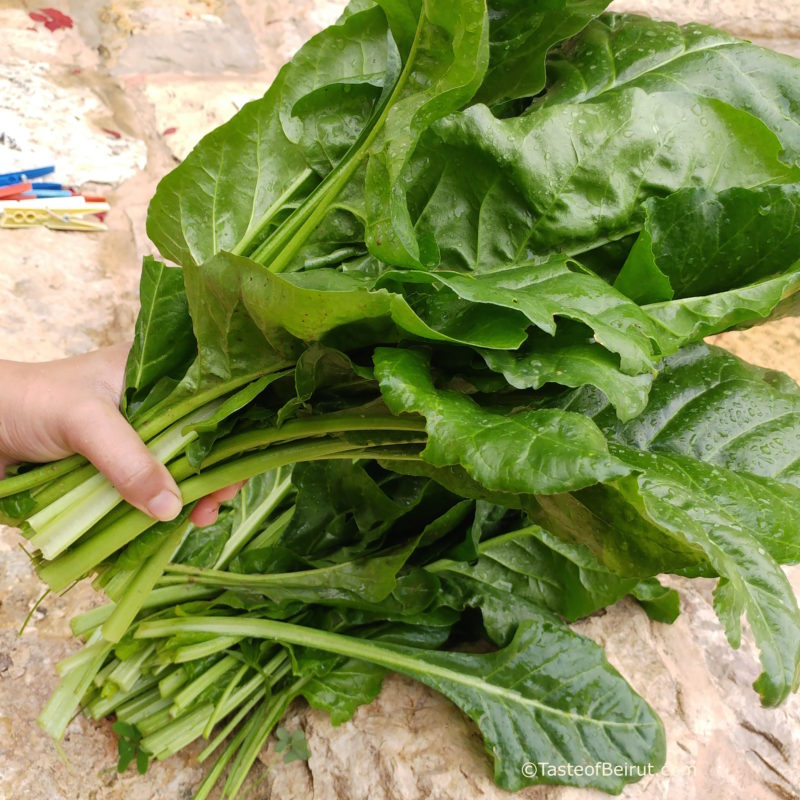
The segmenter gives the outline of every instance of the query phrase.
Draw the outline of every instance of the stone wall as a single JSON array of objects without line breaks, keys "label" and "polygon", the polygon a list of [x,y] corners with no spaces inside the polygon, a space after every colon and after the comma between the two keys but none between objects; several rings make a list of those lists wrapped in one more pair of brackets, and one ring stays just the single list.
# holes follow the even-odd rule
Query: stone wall
[{"label": "stone wall", "polygon": [[[108,234],[70,234],[41,230],[0,232],[0,357],[35,360],[55,358],[130,338],[135,312],[140,257],[149,250],[144,231],[145,209],[156,183],[204,133],[226,119],[247,99],[260,95],[281,64],[311,33],[334,20],[343,4],[333,0],[124,0],[73,0],[59,6],[74,18],[74,28],[51,33],[28,19],[34,3],[0,1],[0,169],[54,159],[62,178],[108,194],[112,204]],[[800,798],[800,702],[795,696],[778,710],[763,710],[750,686],[758,671],[752,639],[746,636],[740,651],[730,650],[710,605],[711,582],[673,580],[682,597],[683,614],[672,627],[651,622],[638,606],[624,601],[574,627],[604,645],[609,659],[663,716],[670,754],[664,771],[625,790],[624,798]],[[204,773],[188,752],[152,767],[146,776],[117,775],[114,739],[108,723],[75,719],[63,743],[66,763],[34,722],[56,681],[55,663],[74,649],[67,623],[72,615],[98,601],[86,585],[42,604],[21,638],[16,633],[41,589],[12,530],[0,528],[0,800],[149,800],[189,797]],[[493,785],[480,739],[470,723],[443,698],[403,677],[389,677],[377,702],[360,709],[351,722],[334,729],[324,715],[298,704],[289,711],[293,724],[304,727],[312,754],[310,762],[256,769],[252,798],[337,800],[492,800],[508,796]],[[612,7],[646,11],[664,19],[710,21],[748,39],[800,56],[800,28],[796,0],[627,0]],[[800,381],[800,335],[797,320],[785,320],[747,332],[722,336],[718,342],[759,364],[788,370]],[[603,794],[542,786],[517,795],[528,800],[571,800]],[[800,568],[788,572],[800,593]],[[261,757],[265,765],[275,760],[271,746]]]}]

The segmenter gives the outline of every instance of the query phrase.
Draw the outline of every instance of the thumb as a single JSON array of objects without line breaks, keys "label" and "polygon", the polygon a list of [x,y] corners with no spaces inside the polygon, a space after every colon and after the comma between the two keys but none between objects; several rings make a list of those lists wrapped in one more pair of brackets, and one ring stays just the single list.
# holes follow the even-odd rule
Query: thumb
[{"label": "thumb", "polygon": [[162,521],[172,520],[180,513],[183,503],[179,489],[169,472],[150,452],[135,431],[112,403],[97,401],[84,408],[81,413],[73,416],[77,420],[66,433],[68,443],[74,451],[86,456],[115,487],[126,501],[148,515]]}]

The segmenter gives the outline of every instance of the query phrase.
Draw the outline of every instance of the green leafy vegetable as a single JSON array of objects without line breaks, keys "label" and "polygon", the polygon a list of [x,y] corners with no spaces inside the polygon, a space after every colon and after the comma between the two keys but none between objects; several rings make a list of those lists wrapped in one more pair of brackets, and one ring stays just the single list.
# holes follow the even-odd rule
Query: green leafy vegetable
[{"label": "green leafy vegetable", "polygon": [[[339,724],[377,696],[385,672],[396,669],[446,695],[476,723],[503,788],[555,782],[616,792],[665,760],[662,722],[605,659],[601,648],[567,626],[630,595],[658,622],[672,623],[681,608],[666,574],[717,579],[713,605],[732,647],[739,647],[745,615],[763,666],[754,686],[765,706],[779,705],[800,682],[800,610],[781,566],[800,562],[800,388],[785,375],[757,368],[702,342],[702,337],[800,311],[800,65],[714,29],[603,12],[603,1],[353,0],[336,23],[306,42],[265,93],[208,136],[161,182],[148,211],[148,233],[167,264],[144,259],[135,339],[127,365],[123,412],[180,486],[186,509],[175,521],[159,524],[132,507],[80,456],[43,466],[20,465],[0,483],[2,518],[24,525],[38,575],[55,591],[91,574],[109,601],[72,621],[85,645],[58,665],[62,681],[39,718],[45,731],[59,739],[78,707],[96,719],[115,714],[120,770],[170,756],[203,737],[200,760],[215,759],[195,798],[205,800],[227,771],[220,796],[234,798],[273,730],[287,762],[312,755],[302,731],[277,727],[289,703],[301,697]],[[186,520],[195,500],[245,479],[247,484],[207,529]],[[615,766],[611,773],[567,768],[599,762]],[[526,761],[555,767],[531,776]]]}]

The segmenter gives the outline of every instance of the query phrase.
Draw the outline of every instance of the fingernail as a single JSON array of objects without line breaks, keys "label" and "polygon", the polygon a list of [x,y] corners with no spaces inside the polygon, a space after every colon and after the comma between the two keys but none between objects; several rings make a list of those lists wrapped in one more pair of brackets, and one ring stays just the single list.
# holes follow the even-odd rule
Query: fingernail
[{"label": "fingernail", "polygon": [[179,514],[182,509],[182,501],[173,493],[167,490],[164,490],[150,500],[147,506],[148,513],[153,517],[162,521],[168,521],[173,519]]}]

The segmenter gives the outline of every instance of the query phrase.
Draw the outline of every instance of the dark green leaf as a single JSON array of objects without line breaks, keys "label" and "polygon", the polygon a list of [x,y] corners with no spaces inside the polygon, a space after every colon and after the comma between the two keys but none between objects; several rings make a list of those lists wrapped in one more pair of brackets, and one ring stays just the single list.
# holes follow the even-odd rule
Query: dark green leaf
[{"label": "dark green leaf", "polygon": [[[387,670],[379,665],[354,658],[340,658],[317,649],[291,647],[295,674],[310,678],[302,688],[302,694],[313,707],[327,711],[330,715],[332,724],[338,725],[349,720],[359,706],[370,703],[377,697]],[[449,626],[433,628],[422,625],[407,625],[394,623],[391,627],[383,627],[375,634],[368,634],[371,640],[434,648],[443,644],[449,632]]]},{"label": "dark green leaf", "polygon": [[548,61],[548,89],[544,96],[534,103],[534,108],[560,103],[572,103],[601,97],[606,93],[630,87],[639,87],[649,92],[678,90],[689,96],[716,98],[759,118],[779,137],[789,161],[796,161],[800,155],[800,123],[798,119],[800,80],[796,61],[789,56],[761,48],[710,27],[693,23],[683,26],[629,14],[607,14],[589,24],[582,33],[553,54]]},{"label": "dark green leaf", "polygon": [[146,774],[149,762],[150,754],[146,750],[139,748],[136,754],[137,768],[137,772],[142,775]]},{"label": "dark green leaf", "polygon": [[349,545],[369,545],[380,538],[389,525],[406,513],[419,495],[412,496],[408,503],[395,501],[370,477],[363,466],[341,461],[330,461],[297,465],[292,476],[298,493],[295,511],[281,539],[282,545],[305,557],[320,558]]},{"label": "dark green leaf", "polygon": [[125,738],[133,742],[137,742],[142,738],[139,730],[132,724],[119,720],[118,720],[112,725],[112,729],[120,738]]},{"label": "dark green leaf", "polygon": [[650,618],[660,622],[671,624],[680,614],[680,598],[677,592],[673,589],[662,586],[656,578],[649,578],[637,584],[630,593],[644,609]]},{"label": "dark green leaf", "polygon": [[173,559],[174,562],[193,566],[211,568],[215,565],[230,534],[233,520],[231,512],[223,512],[215,522],[202,528],[192,527],[187,534],[179,550]]},{"label": "dark green leaf", "polygon": [[359,607],[359,600],[369,609],[387,599],[397,585],[396,577],[415,548],[418,539],[412,539],[408,543],[397,546],[366,558],[338,563],[323,567],[284,573],[246,574],[209,569],[183,567],[180,573],[190,575],[195,583],[261,594],[279,605],[292,601]]},{"label": "dark green leaf", "polygon": [[[249,618],[188,618],[181,622],[169,620],[164,623],[171,628],[220,632],[224,630],[302,645],[366,661],[405,674],[444,694],[468,715],[480,729],[486,749],[494,761],[495,782],[512,791],[537,782],[550,782],[546,776],[529,777],[520,766],[533,758],[556,766],[587,765],[602,762],[659,770],[665,761],[665,735],[662,723],[645,701],[637,695],[605,658],[601,648],[589,639],[579,636],[549,612],[531,605],[531,616],[521,623],[511,643],[501,651],[480,655],[455,652],[439,652],[329,633],[306,627]],[[624,774],[601,775],[571,774],[558,778],[562,782],[619,792],[626,783],[637,779],[636,770],[626,770]],[[140,625],[139,636],[157,635],[161,622]]]},{"label": "dark green leaf", "polygon": [[418,238],[435,240],[445,267],[486,272],[522,263],[554,253],[577,254],[640,230],[644,217],[641,204],[650,197],[661,197],[685,187],[706,186],[713,191],[800,180],[800,171],[780,162],[780,141],[760,120],[719,100],[671,92],[648,94],[638,88],[622,88],[589,102],[552,105],[520,118],[496,119],[487,107],[477,105],[449,116],[433,126],[418,159],[426,165],[418,187],[409,190],[421,210],[415,228]]},{"label": "dark green leaf", "polygon": [[639,303],[650,303],[738,289],[756,281],[784,273],[797,263],[800,245],[800,183],[782,186],[766,186],[754,189],[733,188],[717,193],[704,188],[684,189],[665,198],[651,198],[645,205],[646,218],[643,229],[615,283],[616,288]]},{"label": "dark green leaf", "polygon": [[558,0],[546,3],[521,3],[516,0],[493,0],[489,2],[490,28],[490,49],[491,57],[488,71],[475,100],[489,104],[520,98],[531,97],[539,93],[545,84],[545,55],[552,46],[578,32],[592,19],[602,12],[608,4],[605,0]]},{"label": "dark green leaf", "polygon": [[742,613],[746,613],[761,653],[764,671],[755,684],[765,705],[776,705],[796,687],[800,674],[800,612],[788,581],[777,563],[796,563],[800,557],[800,489],[792,484],[800,445],[797,388],[768,372],[754,368],[717,349],[698,344],[667,360],[652,390],[650,406],[638,419],[622,424],[600,403],[591,408],[586,390],[575,396],[574,409],[581,403],[613,440],[609,450],[639,473],[604,487],[593,487],[568,498],[540,498],[542,524],[552,524],[559,534],[586,536],[591,528],[581,527],[576,505],[593,521],[602,518],[615,528],[612,536],[639,549],[658,540],[654,525],[679,547],[699,548],[720,579],[715,595],[715,607],[733,647],[739,645]]},{"label": "dark green leaf", "polygon": [[774,530],[764,535],[761,529],[751,527],[726,498],[718,499],[716,492],[729,478],[724,471],[704,465],[683,456],[650,453],[614,446],[611,451],[643,472],[637,477],[624,478],[616,485],[624,498],[670,535],[700,547],[721,579],[714,593],[714,606],[732,646],[738,647],[741,636],[741,614],[746,614],[759,650],[764,670],[754,684],[765,706],[775,706],[800,684],[800,610],[790,584],[780,567],[767,550],[765,543],[770,533],[794,533],[794,542],[800,541],[797,530],[775,532],[775,519],[769,518]]},{"label": "dark green leaf", "polygon": [[[618,442],[641,449],[681,454],[740,473],[730,477],[732,489],[723,495],[741,492],[756,499],[769,483],[761,481],[745,490],[746,473],[794,485],[783,489],[774,485],[770,502],[775,514],[782,504],[778,497],[785,497],[786,513],[791,517],[792,497],[800,497],[794,487],[800,488],[800,389],[785,376],[751,366],[721,349],[698,344],[666,359],[652,390],[646,412],[626,424],[618,422],[607,407],[597,406],[589,413],[601,428]],[[575,396],[571,407],[576,408],[581,401]]]},{"label": "dark green leaf", "polygon": [[354,386],[362,386],[374,380],[371,370],[357,365],[345,354],[340,351],[315,343],[300,356],[294,371],[295,385],[298,399],[304,402],[309,400],[320,389],[342,390]]},{"label": "dark green leaf", "polygon": [[140,308],[136,322],[134,339],[126,367],[124,396],[126,403],[131,403],[137,396],[141,397],[161,378],[182,376],[196,349],[183,282],[183,273],[178,269],[170,268],[149,256],[143,260],[139,291],[140,295]]},{"label": "dark green leaf", "polygon": [[422,456],[432,465],[438,467],[460,465],[476,480],[488,489],[516,493],[548,493],[561,492],[624,475],[628,471],[608,454],[606,442],[598,430],[584,417],[551,409],[521,412],[505,416],[483,409],[468,397],[452,390],[436,390],[426,360],[421,354],[410,350],[379,348],[375,352],[375,374],[386,402],[393,413],[420,413],[425,417],[428,442]]},{"label": "dark green leaf", "polygon": [[117,768],[119,773],[125,772],[136,754],[137,750],[136,744],[132,741],[125,738],[120,738],[118,741],[118,752],[119,756]]},{"label": "dark green leaf", "polygon": [[395,22],[402,11],[402,34],[400,44],[403,48],[410,32],[410,8],[414,9],[419,20],[402,73],[394,90],[385,121],[370,149],[365,182],[367,218],[366,241],[372,254],[389,263],[411,266],[434,265],[439,259],[435,241],[417,238],[409,211],[406,193],[408,179],[406,167],[414,152],[419,138],[433,122],[460,108],[471,99],[484,77],[489,62],[489,25],[485,2],[481,0],[429,0],[407,3],[402,0],[385,0],[385,8],[390,9],[394,31],[399,29]]},{"label": "dark green leaf", "polygon": [[[475,563],[451,561],[437,563],[436,572],[444,571],[447,579],[458,578],[457,582],[470,598],[468,605],[481,605],[481,593],[497,587],[515,598],[547,607],[571,621],[588,615],[628,594],[638,584],[638,579],[616,575],[605,568],[586,547],[567,543],[536,526],[486,540],[479,547],[479,556]],[[496,621],[490,631],[494,640],[504,644],[509,640],[522,616],[511,605],[504,610],[501,602],[501,612],[505,620],[502,626]]]}]

